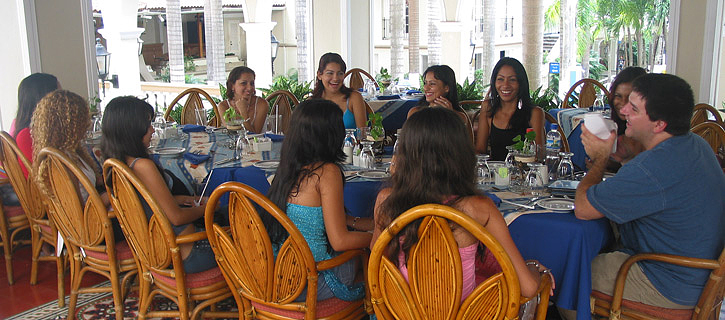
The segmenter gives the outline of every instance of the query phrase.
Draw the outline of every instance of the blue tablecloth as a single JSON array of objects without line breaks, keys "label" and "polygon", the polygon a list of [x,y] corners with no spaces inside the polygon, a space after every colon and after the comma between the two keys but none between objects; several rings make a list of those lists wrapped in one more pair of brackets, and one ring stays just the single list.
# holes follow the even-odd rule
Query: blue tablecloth
[{"label": "blue tablecloth", "polygon": [[383,118],[383,126],[386,133],[394,133],[401,128],[407,118],[408,111],[419,103],[417,99],[397,99],[395,100],[390,100],[375,111],[381,113]]}]

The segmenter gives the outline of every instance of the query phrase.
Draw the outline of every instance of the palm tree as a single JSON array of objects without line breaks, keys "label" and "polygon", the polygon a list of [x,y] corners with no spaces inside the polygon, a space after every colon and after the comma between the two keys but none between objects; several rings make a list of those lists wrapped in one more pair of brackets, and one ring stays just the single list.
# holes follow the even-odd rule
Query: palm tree
[{"label": "palm tree", "polygon": [[308,60],[309,52],[307,44],[308,24],[308,0],[295,0],[295,25],[297,48],[298,81],[304,83],[309,81],[308,76]]},{"label": "palm tree", "polygon": [[409,66],[407,71],[410,73],[420,73],[419,67],[420,65],[419,40],[419,0],[408,0],[409,20],[408,51]]},{"label": "palm tree", "polygon": [[207,71],[207,81],[209,84],[224,83],[226,76],[225,65],[223,47],[224,49],[224,36],[223,25],[222,4],[222,0],[205,0],[204,15],[205,33],[206,41],[205,45],[206,49]]},{"label": "palm tree", "polygon": [[183,53],[183,36],[180,0],[166,0],[167,37],[168,39],[170,82],[175,83],[185,83]]},{"label": "palm tree", "polygon": [[441,33],[437,26],[440,21],[440,0],[428,0],[428,52],[428,66],[441,64]]},{"label": "palm tree", "polygon": [[531,87],[536,88],[540,86],[541,78],[541,67],[543,55],[543,43],[544,13],[542,0],[524,0],[522,3],[522,19],[523,64],[528,74]]},{"label": "palm tree", "polygon": [[602,26],[600,17],[598,15],[597,4],[597,0],[578,0],[577,17],[577,55],[580,59],[583,71],[582,77],[587,78],[589,75],[590,60],[592,47],[595,41],[599,36]]},{"label": "palm tree", "polygon": [[405,7],[404,0],[391,0],[389,10],[390,8],[391,23],[390,21],[391,37],[391,74],[393,78],[399,78],[403,74],[404,48],[403,37],[405,27],[404,18],[404,13]]},{"label": "palm tree", "polygon": [[560,27],[562,31],[560,38],[561,51],[560,70],[560,92],[566,92],[569,88],[570,83],[569,68],[573,65],[572,60],[572,46],[574,43],[574,29],[573,31],[575,21],[574,10],[573,0],[560,0]]}]

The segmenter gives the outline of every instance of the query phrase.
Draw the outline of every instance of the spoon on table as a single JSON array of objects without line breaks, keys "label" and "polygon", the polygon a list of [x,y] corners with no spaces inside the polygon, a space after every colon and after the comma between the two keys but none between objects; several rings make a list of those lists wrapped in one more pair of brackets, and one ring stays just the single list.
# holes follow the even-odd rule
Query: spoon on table
[{"label": "spoon on table", "polygon": [[194,201],[195,206],[200,206],[202,198],[209,183],[213,174],[214,169],[212,167],[212,170],[210,172],[203,189],[200,195],[199,199]]}]

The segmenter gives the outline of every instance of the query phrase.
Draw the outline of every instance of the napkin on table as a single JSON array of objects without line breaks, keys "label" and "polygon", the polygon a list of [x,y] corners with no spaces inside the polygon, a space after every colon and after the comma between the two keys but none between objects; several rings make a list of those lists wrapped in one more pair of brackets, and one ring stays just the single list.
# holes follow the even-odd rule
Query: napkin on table
[{"label": "napkin on table", "polygon": [[206,161],[210,158],[210,155],[206,154],[199,154],[187,152],[185,153],[184,153],[183,157],[191,163],[195,165],[197,165]]},{"label": "napkin on table", "polygon": [[405,93],[408,95],[416,94],[418,93],[422,93],[421,91],[417,90],[409,90]]},{"label": "napkin on table", "polygon": [[400,96],[398,95],[385,95],[381,96],[379,96],[378,95],[377,100],[389,100],[400,99]]},{"label": "napkin on table", "polygon": [[280,135],[268,133],[266,133],[265,132],[264,137],[270,138],[272,142],[278,142],[283,141],[284,137],[284,135]]},{"label": "napkin on table", "polygon": [[205,126],[201,125],[189,124],[187,124],[183,126],[182,130],[184,133],[197,132],[204,132],[206,128]]}]

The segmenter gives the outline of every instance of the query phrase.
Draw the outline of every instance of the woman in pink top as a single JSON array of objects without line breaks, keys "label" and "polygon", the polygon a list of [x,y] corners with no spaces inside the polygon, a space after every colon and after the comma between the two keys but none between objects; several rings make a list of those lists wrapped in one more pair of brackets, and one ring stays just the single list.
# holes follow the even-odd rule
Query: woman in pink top
[{"label": "woman in pink top", "polygon": [[[496,239],[509,255],[520,281],[521,294],[527,297],[534,296],[539,284],[539,271],[536,264],[527,264],[523,259],[512,239],[502,216],[491,199],[478,193],[474,181],[475,177],[476,159],[473,143],[468,139],[461,139],[466,133],[466,127],[454,111],[444,108],[437,107],[422,109],[412,115],[405,123],[391,167],[392,175],[389,187],[381,191],[377,197],[374,214],[375,218],[375,229],[371,246],[385,227],[403,212],[417,205],[435,203],[448,205],[468,215],[485,227]],[[458,244],[463,266],[463,300],[471,293],[476,285],[476,256],[484,257],[486,249],[479,250],[479,240],[462,228],[452,225],[453,236]],[[418,222],[409,225],[398,234],[398,239],[392,242],[386,255],[393,261],[398,261],[401,272],[407,277],[406,261],[408,252],[417,241]]]}]

